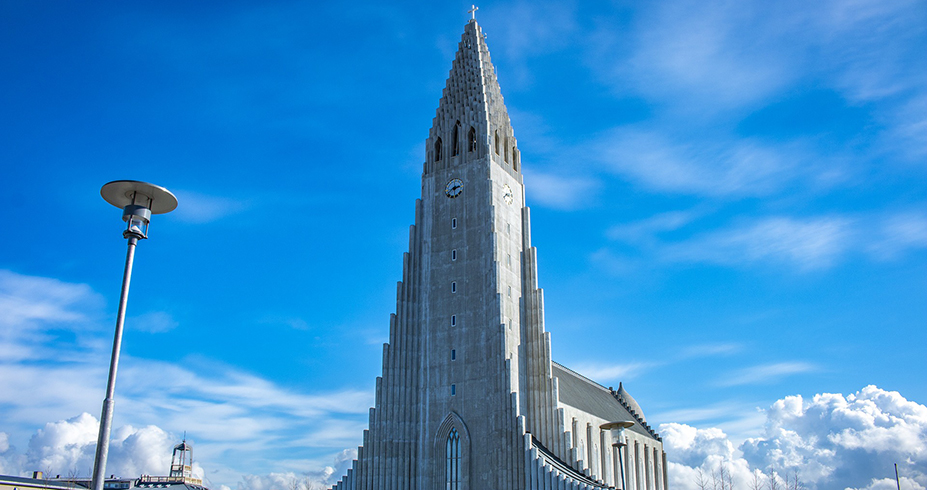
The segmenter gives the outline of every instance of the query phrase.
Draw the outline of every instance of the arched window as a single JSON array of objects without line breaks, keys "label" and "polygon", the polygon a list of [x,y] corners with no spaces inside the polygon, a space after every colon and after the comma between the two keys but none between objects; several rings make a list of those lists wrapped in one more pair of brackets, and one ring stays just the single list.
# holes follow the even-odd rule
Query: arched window
[{"label": "arched window", "polygon": [[442,142],[440,136],[435,140],[434,147],[434,161],[437,162],[441,160],[442,156]]},{"label": "arched window", "polygon": [[509,138],[505,137],[506,142],[504,146],[504,160],[507,164],[509,161],[509,152],[507,140]]},{"label": "arched window", "polygon": [[498,156],[500,153],[500,142],[498,130],[496,130],[494,138],[494,142],[495,152]]},{"label": "arched window", "polygon": [[468,136],[468,151],[472,152],[476,150],[476,135],[475,128],[471,126]]},{"label": "arched window", "polygon": [[460,463],[461,458],[460,447],[460,437],[456,428],[453,428],[448,435],[446,442],[446,490],[459,490],[461,478]]},{"label": "arched window", "polygon": [[457,121],[454,127],[453,131],[452,152],[452,156],[457,156],[459,153],[459,135],[460,123],[461,122]]},{"label": "arched window", "polygon": [[516,171],[520,170],[519,169],[519,153],[517,149],[513,145],[512,150],[512,161],[513,169]]}]

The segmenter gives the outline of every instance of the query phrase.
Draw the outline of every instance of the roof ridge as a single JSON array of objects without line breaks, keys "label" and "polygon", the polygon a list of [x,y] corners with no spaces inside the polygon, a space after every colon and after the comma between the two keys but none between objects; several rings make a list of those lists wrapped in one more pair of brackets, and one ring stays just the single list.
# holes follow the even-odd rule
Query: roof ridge
[{"label": "roof ridge", "polygon": [[609,392],[614,392],[611,389],[569,368],[558,362],[551,360],[551,364],[555,364],[566,371],[604,391]]}]

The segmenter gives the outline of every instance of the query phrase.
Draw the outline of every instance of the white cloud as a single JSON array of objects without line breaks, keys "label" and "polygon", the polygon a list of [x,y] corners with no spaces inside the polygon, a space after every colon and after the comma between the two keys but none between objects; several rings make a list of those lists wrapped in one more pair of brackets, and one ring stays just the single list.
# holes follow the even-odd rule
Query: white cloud
[{"label": "white cloud", "polygon": [[[93,465],[99,425],[98,420],[89,414],[85,413],[69,419],[48,423],[42,428],[35,432],[31,438],[23,461],[15,471],[20,474],[27,474],[31,471],[40,470],[52,475],[64,475],[89,476]],[[155,426],[139,428],[123,426],[113,430],[106,469],[107,473],[125,477],[136,477],[141,474],[168,475],[174,437]]]},{"label": "white cloud", "polygon": [[[372,402],[372,392],[351,389],[306,393],[281,386],[261,377],[209,359],[185,359],[181,364],[123,355],[120,363],[116,416],[117,423],[131,424],[114,431],[111,449],[112,472],[134,477],[141,472],[152,472],[169,462],[171,445],[180,441],[159,426],[176,431],[189,429],[197,442],[197,459],[219,483],[231,484],[256,465],[267,471],[294,471],[290,465],[306,464],[299,469],[323,468],[331,463],[315,459],[289,463],[280,461],[253,462],[249,459],[256,453],[276,454],[283,448],[298,458],[317,457],[358,443]],[[67,420],[58,419],[80,412],[98,412],[105,382],[111,330],[95,327],[104,316],[98,294],[88,286],[0,271],[0,303],[8,314],[0,331],[0,351],[18,354],[0,357],[0,470],[11,475],[49,467],[58,475],[74,470],[86,475],[92,462],[96,435],[96,419],[86,414]],[[155,312],[131,319],[138,329],[159,330],[176,323],[168,313]],[[63,328],[75,333],[49,342],[37,342]],[[25,452],[17,451],[14,444],[24,445],[33,436]],[[30,363],[21,362],[23,352],[28,352]],[[306,443],[306,434],[313,435],[312,444]],[[29,332],[29,337],[9,332]]]},{"label": "white cloud", "polygon": [[696,210],[684,210],[682,211],[671,211],[658,214],[642,220],[613,226],[606,231],[606,235],[609,239],[631,243],[642,243],[650,244],[654,242],[657,234],[677,230],[686,226],[706,213]]},{"label": "white cloud", "polygon": [[258,475],[254,474],[243,475],[235,490],[322,490],[330,487],[351,468],[352,462],[357,456],[356,450],[343,450],[334,456],[331,465],[324,466],[317,470],[300,473],[289,472],[262,474]]},{"label": "white cloud", "polygon": [[[927,248],[927,215],[919,211],[904,211],[862,215],[831,215],[804,217],[768,216],[747,221],[741,217],[739,224],[700,233],[676,233],[680,238],[669,239],[662,235],[682,230],[701,215],[699,211],[687,210],[663,213],[635,222],[617,225],[605,232],[611,239],[639,247],[665,262],[700,262],[726,266],[743,266],[762,263],[788,265],[803,271],[828,268],[855,254],[865,256],[878,261],[896,260],[911,251]],[[592,259],[607,264],[621,264],[621,257],[607,249],[596,251]]]},{"label": "white cloud", "polygon": [[746,104],[768,96],[790,83],[798,74],[783,49],[769,49],[779,34],[776,30],[789,24],[773,25],[763,22],[769,13],[761,4],[745,2],[719,2],[711,5],[690,0],[660,4],[655,10],[640,16],[641,21],[632,31],[635,50],[625,62],[612,65],[612,78],[629,77],[637,90],[652,97],[678,97],[681,104],[710,100],[714,109]]},{"label": "white cloud", "polygon": [[718,381],[719,386],[733,386],[753,384],[760,384],[778,382],[783,378],[788,376],[815,371],[817,367],[811,363],[803,362],[782,362],[750,367],[731,373],[730,376]]},{"label": "white cloud", "polygon": [[178,201],[178,206],[171,215],[184,222],[198,224],[212,222],[246,210],[251,205],[246,201],[189,191],[175,191]]},{"label": "white cloud", "polygon": [[576,370],[589,378],[602,382],[632,379],[644,371],[652,367],[653,363],[637,362],[632,363],[620,364],[588,364],[580,363],[575,366]]},{"label": "white cloud", "polygon": [[126,326],[131,329],[150,333],[162,333],[172,330],[178,326],[178,322],[174,319],[170,313],[161,311],[154,311],[126,319]]},{"label": "white cloud", "polygon": [[800,220],[786,217],[769,217],[745,226],[706,234],[681,242],[665,246],[661,252],[662,257],[667,261],[706,262],[724,265],[737,265],[765,261],[790,264],[804,270],[828,267],[847,251],[852,235],[851,221],[845,217],[834,216]]},{"label": "white cloud", "polygon": [[88,315],[82,310],[103,305],[102,297],[85,284],[66,283],[56,279],[21,275],[8,270],[0,270],[0,326],[10,329],[16,328],[31,327],[37,324],[60,324],[65,323],[72,326],[88,321]]},{"label": "white cloud", "polygon": [[708,343],[691,345],[683,349],[680,356],[684,359],[703,357],[710,357],[731,355],[740,351],[743,349],[743,344],[732,342],[719,342],[717,343]]},{"label": "white cloud", "polygon": [[[669,475],[675,489],[696,490],[698,471],[708,478],[722,466],[731,474],[737,488],[750,488],[754,477],[763,482],[775,471],[781,478],[798,476],[804,487],[810,490],[837,488],[885,489],[887,480],[882,476],[891,473],[896,461],[909,489],[923,490],[927,481],[927,407],[905,399],[899,393],[868,386],[858,392],[845,396],[838,394],[819,394],[807,402],[800,396],[789,396],[775,402],[766,412],[765,430],[762,436],[748,439],[735,452],[727,434],[716,428],[700,429],[677,423],[663,424],[660,429],[670,462]],[[758,470],[767,476],[758,476]]]},{"label": "white cloud", "polygon": [[927,214],[919,212],[907,212],[883,217],[875,226],[871,241],[867,248],[872,255],[879,259],[890,260],[911,249],[927,248]]},{"label": "white cloud", "polygon": [[599,186],[599,182],[587,177],[565,176],[541,173],[533,171],[526,174],[526,187],[530,187],[532,192],[528,197],[532,201],[538,202],[542,205],[552,208],[569,210],[579,208],[589,204],[590,197],[594,196]]},{"label": "white cloud", "polygon": [[780,190],[788,183],[793,183],[800,177],[804,177],[804,184],[824,183],[835,178],[828,158],[815,158],[813,151],[805,145],[797,143],[772,144],[746,138],[698,139],[690,143],[679,143],[692,140],[682,135],[670,136],[654,130],[623,128],[604,133],[594,145],[599,149],[593,153],[607,171],[618,174],[656,191],[711,196],[765,196]]}]

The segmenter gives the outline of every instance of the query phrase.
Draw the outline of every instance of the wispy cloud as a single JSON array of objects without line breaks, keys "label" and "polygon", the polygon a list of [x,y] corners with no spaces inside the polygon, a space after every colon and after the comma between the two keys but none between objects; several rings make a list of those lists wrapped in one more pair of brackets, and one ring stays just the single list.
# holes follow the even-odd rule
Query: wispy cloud
[{"label": "wispy cloud", "polygon": [[686,241],[666,246],[661,253],[663,258],[670,261],[705,262],[723,265],[738,265],[766,261],[792,264],[803,270],[809,270],[831,266],[845,251],[852,233],[850,220],[840,217],[824,217],[804,220],[782,217],[765,218],[756,223],[702,235]]},{"label": "wispy cloud", "polygon": [[127,318],[125,323],[133,329],[150,333],[162,333],[172,330],[178,326],[179,324],[170,313],[162,311],[153,311],[136,316]]},{"label": "wispy cloud", "polygon": [[591,379],[601,382],[605,382],[632,379],[654,366],[654,363],[640,362],[631,362],[633,363],[615,364],[581,363],[574,366],[576,370]]},{"label": "wispy cloud", "polygon": [[775,383],[786,377],[815,371],[820,369],[813,364],[799,361],[791,361],[754,366],[742,369],[732,373],[728,376],[721,379],[717,380],[717,385],[726,387],[744,385]]},{"label": "wispy cloud", "polygon": [[875,231],[870,235],[871,241],[866,247],[868,252],[878,259],[883,260],[890,260],[911,249],[927,248],[927,213],[919,212],[905,212],[894,215],[884,216],[875,226]]},{"label": "wispy cloud", "polygon": [[766,196],[778,191],[801,176],[807,181],[802,185],[830,185],[838,171],[828,164],[828,158],[816,158],[815,152],[796,142],[773,144],[749,139],[714,135],[713,139],[692,141],[689,137],[665,135],[653,130],[624,128],[611,131],[603,135],[595,144],[599,150],[595,154],[606,171],[620,175],[655,191],[720,197],[727,196]]},{"label": "wispy cloud", "polygon": [[[927,214],[919,211],[902,211],[874,214],[839,214],[805,217],[769,216],[747,220],[741,217],[731,224],[707,231],[686,233],[681,236],[665,237],[663,233],[683,228],[701,215],[699,211],[686,210],[658,214],[640,221],[616,225],[605,233],[611,239],[639,247],[654,258],[666,262],[684,262],[705,263],[730,267],[750,266],[760,264],[781,264],[800,271],[811,271],[829,268],[853,255],[865,256],[878,261],[894,260],[911,251],[927,248]],[[605,248],[593,253],[593,259],[606,265],[610,263],[622,264],[622,256]]]},{"label": "wispy cloud", "polygon": [[704,211],[692,209],[661,213],[639,221],[615,225],[606,230],[606,235],[609,239],[630,243],[653,243],[656,239],[656,235],[660,233],[674,231],[684,227],[705,214]]},{"label": "wispy cloud", "polygon": [[178,208],[171,214],[178,219],[185,222],[197,224],[212,222],[241,212],[247,209],[250,205],[248,201],[210,195],[197,192],[179,190],[175,192],[178,199]]},{"label": "wispy cloud", "polygon": [[714,110],[753,102],[779,90],[797,76],[782,48],[775,51],[769,48],[777,36],[775,27],[759,22],[765,13],[758,3],[721,3],[707,5],[696,2],[675,2],[671,4],[661,4],[643,16],[632,32],[636,48],[626,62],[612,66],[612,78],[627,77],[636,83],[636,89],[653,97],[671,97],[688,106],[710,100]]},{"label": "wispy cloud", "polygon": [[526,187],[530,187],[531,193],[526,197],[531,202],[538,202],[546,207],[569,210],[578,208],[589,204],[591,196],[594,196],[600,186],[599,182],[589,177],[571,176],[566,176],[530,171],[526,171]]},{"label": "wispy cloud", "polygon": [[0,270],[0,325],[11,328],[15,326],[20,328],[36,324],[67,323],[72,325],[89,320],[86,310],[103,304],[102,297],[85,284],[66,283],[56,279],[22,275],[6,270]]},{"label": "wispy cloud", "polygon": [[706,343],[693,345],[683,348],[680,354],[680,358],[687,359],[723,356],[727,356],[741,352],[744,348],[743,344],[735,342],[722,342],[720,343]]}]

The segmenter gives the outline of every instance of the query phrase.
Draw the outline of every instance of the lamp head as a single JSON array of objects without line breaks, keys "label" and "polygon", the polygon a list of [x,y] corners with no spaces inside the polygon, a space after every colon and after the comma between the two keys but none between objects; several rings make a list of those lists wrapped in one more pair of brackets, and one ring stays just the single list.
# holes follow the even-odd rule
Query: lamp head
[{"label": "lamp head", "polygon": [[101,195],[106,201],[115,206],[123,209],[123,220],[128,224],[123,234],[125,238],[134,237],[138,239],[146,239],[151,214],[163,214],[174,210],[177,205],[177,199],[171,192],[162,187],[144,182],[129,180],[122,180],[106,183],[101,190]]},{"label": "lamp head", "polygon": [[633,426],[635,422],[627,421],[616,421],[607,423],[600,426],[601,429],[610,431],[612,439],[612,446],[619,447],[626,445],[625,440],[625,430]]}]

